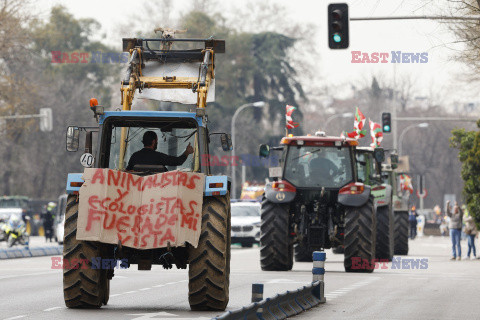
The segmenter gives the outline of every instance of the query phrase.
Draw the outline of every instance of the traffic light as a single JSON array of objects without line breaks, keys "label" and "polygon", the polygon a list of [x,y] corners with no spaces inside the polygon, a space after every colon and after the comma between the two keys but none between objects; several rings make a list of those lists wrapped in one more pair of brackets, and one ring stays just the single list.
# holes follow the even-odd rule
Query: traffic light
[{"label": "traffic light", "polygon": [[335,4],[330,4],[328,7],[328,23],[329,49],[344,49],[348,48],[349,44],[349,29],[348,6],[346,3],[339,3]]},{"label": "traffic light", "polygon": [[390,133],[392,128],[391,127],[391,113],[384,112],[383,114],[382,112],[382,128],[383,132],[388,133]]}]

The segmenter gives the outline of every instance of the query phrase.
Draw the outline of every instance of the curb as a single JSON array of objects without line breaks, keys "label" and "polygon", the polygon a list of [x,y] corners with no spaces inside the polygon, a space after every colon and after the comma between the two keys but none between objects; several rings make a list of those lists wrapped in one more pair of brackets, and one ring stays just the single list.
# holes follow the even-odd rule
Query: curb
[{"label": "curb", "polygon": [[0,249],[0,260],[5,259],[12,259],[18,258],[35,257],[44,256],[63,255],[63,248],[62,244],[57,246],[39,247],[31,247],[14,248]]},{"label": "curb", "polygon": [[221,315],[211,319],[220,320],[237,320],[244,319],[275,320],[285,319],[288,317],[294,316],[313,307],[326,302],[324,294],[324,281],[321,280],[293,291],[287,291],[270,298],[256,302],[242,308],[231,311],[228,311]]}]

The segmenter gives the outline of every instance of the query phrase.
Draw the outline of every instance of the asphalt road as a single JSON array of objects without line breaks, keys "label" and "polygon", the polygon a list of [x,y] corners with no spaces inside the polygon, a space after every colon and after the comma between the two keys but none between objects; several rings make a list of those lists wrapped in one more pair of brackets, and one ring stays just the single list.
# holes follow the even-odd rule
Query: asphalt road
[{"label": "asphalt road", "polygon": [[[336,255],[328,251],[325,278],[327,303],[300,315],[296,319],[403,319],[472,319],[480,317],[479,289],[480,260],[470,261],[449,261],[450,250],[449,238],[421,238],[410,242],[411,254],[408,258],[428,259],[428,269],[392,269],[392,263],[386,264],[386,269],[378,269],[372,274],[344,273],[343,268],[343,255]],[[7,319],[176,319],[209,319],[219,312],[193,312],[189,310],[187,297],[188,289],[186,270],[164,270],[159,266],[151,271],[116,270],[116,275],[111,284],[110,304],[97,310],[75,310],[65,308],[63,301],[61,270],[51,270],[51,256],[0,261],[0,319]],[[232,256],[229,311],[250,303],[252,283],[265,283],[265,297],[290,289],[295,289],[310,282],[312,263],[295,263],[293,272],[261,272],[259,264],[259,248],[245,249],[233,248]],[[462,241],[465,250],[466,243]]]}]

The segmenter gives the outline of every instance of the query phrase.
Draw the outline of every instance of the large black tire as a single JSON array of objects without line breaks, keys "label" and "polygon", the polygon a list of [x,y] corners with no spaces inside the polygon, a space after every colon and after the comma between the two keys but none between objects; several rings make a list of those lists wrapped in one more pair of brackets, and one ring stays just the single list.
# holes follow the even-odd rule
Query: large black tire
[{"label": "large black tire", "polygon": [[409,222],[408,221],[408,212],[404,211],[394,212],[394,255],[407,255],[409,250],[408,241]]},{"label": "large black tire", "polygon": [[200,239],[197,248],[191,247],[189,251],[189,303],[192,310],[221,311],[225,310],[229,300],[230,251],[231,249],[231,227],[230,204],[229,194],[225,196],[205,197],[202,212],[202,225]]},{"label": "large black tire", "polygon": [[393,220],[391,206],[389,205],[387,206],[382,206],[377,208],[377,215],[376,244],[376,258],[379,259],[391,261],[393,257],[394,251],[394,243]]},{"label": "large black tire", "polygon": [[[373,272],[374,269],[372,263],[375,257],[376,227],[376,220],[373,197],[370,197],[366,204],[360,207],[347,207],[345,211],[345,246],[344,266],[346,272]],[[353,265],[353,260],[360,258],[360,267]]]},{"label": "large black tire", "polygon": [[304,237],[302,241],[298,242],[295,246],[295,261],[298,262],[312,262],[313,260],[313,250],[310,249],[308,245],[308,241],[306,237]]},{"label": "large black tire", "polygon": [[288,271],[292,269],[293,265],[293,244],[290,238],[289,231],[289,204],[274,204],[263,197],[261,211],[261,228],[260,245],[261,269],[265,271]]},{"label": "large black tire", "polygon": [[107,303],[109,298],[109,293],[110,281],[107,276],[107,270],[95,269],[91,269],[91,259],[95,257],[102,257],[102,249],[100,244],[96,242],[76,240],[78,209],[77,195],[69,195],[67,201],[65,223],[65,230],[63,254],[64,263],[76,259],[89,259],[88,268],[84,269],[80,267],[76,269],[70,268],[63,270],[63,287],[65,304],[69,308],[98,308]]}]

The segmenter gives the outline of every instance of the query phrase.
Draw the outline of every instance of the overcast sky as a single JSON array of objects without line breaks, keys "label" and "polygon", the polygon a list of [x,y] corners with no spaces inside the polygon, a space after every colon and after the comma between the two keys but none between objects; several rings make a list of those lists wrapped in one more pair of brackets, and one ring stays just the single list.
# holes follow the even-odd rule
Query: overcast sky
[{"label": "overcast sky", "polygon": [[[316,0],[276,0],[289,9],[290,18],[297,23],[312,23],[318,30],[315,40],[320,56],[316,71],[320,80],[319,85],[327,84],[336,90],[330,93],[341,96],[348,94],[348,90],[342,92],[341,87],[349,88],[351,83],[362,85],[373,74],[386,78],[400,77],[407,74],[415,78],[418,89],[417,95],[428,95],[433,91],[441,92],[447,101],[459,100],[463,102],[477,101],[478,84],[468,84],[462,81],[462,73],[467,67],[453,60],[454,55],[462,49],[462,45],[452,43],[456,40],[447,25],[434,21],[386,21],[350,22],[350,47],[346,50],[329,50],[327,40],[327,4],[334,1]],[[92,17],[102,23],[102,32],[119,45],[122,41],[117,28],[145,1],[119,0],[109,0],[105,1],[91,0],[62,1],[58,0],[41,0],[35,3],[37,13],[46,18],[51,7],[56,4],[64,4],[77,18]],[[350,17],[440,14],[449,14],[448,0],[427,1],[423,0],[348,0]],[[373,64],[351,63],[353,50],[369,53],[399,51],[406,53],[428,53],[428,63],[383,63]],[[247,0],[224,0],[218,2],[224,13],[234,14],[234,6],[245,4]],[[174,0],[175,15],[189,11],[191,2],[187,0]]]}]

